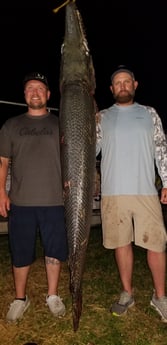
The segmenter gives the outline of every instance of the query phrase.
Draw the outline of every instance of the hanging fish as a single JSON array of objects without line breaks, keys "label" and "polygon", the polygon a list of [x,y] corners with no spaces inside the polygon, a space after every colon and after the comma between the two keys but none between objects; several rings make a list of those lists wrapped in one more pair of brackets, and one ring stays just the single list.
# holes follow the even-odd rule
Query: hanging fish
[{"label": "hanging fish", "polygon": [[72,300],[73,330],[77,331],[82,310],[82,285],[86,253],[89,237],[91,224],[93,192],[96,164],[96,154],[95,150],[96,142],[96,127],[95,120],[96,106],[94,97],[95,89],[95,76],[92,58],[90,54],[84,30],[82,18],[76,6],[75,1],[66,1],[65,14],[65,31],[64,40],[62,44],[61,53],[60,80],[60,91],[61,95],[59,119],[60,119],[60,134],[62,169],[62,173],[64,192],[65,214],[68,238],[69,252],[70,289]]}]

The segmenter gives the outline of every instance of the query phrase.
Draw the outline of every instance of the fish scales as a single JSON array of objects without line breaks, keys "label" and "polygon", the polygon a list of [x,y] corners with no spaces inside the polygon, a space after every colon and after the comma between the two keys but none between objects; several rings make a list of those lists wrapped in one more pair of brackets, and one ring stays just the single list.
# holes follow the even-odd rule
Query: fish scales
[{"label": "fish scales", "polygon": [[80,14],[74,2],[72,2],[66,6],[65,34],[61,52],[60,85],[61,100],[60,103],[60,133],[61,153],[62,175],[64,191],[65,216],[66,222],[69,251],[69,257],[68,262],[70,274],[70,290],[72,298],[72,305],[73,325],[74,331],[78,330],[80,317],[82,312],[82,285],[86,254],[91,224],[92,206],[95,173],[96,159],[95,147],[96,143],[95,115],[96,107],[94,98],[95,82],[95,78],[93,64],[83,29],[83,25]]}]

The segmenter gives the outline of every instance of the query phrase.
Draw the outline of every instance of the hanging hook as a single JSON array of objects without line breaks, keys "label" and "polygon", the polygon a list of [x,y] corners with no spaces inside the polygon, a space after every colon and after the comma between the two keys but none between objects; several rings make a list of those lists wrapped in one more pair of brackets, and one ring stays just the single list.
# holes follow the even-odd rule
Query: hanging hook
[{"label": "hanging hook", "polygon": [[75,2],[77,0],[66,0],[63,4],[58,7],[54,9],[53,10],[54,13],[56,13],[63,7],[67,5],[71,2]]}]

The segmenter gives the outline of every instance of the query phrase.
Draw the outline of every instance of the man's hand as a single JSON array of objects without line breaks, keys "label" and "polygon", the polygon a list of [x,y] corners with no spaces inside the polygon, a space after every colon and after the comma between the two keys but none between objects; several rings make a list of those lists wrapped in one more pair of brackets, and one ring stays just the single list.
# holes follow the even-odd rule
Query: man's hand
[{"label": "man's hand", "polygon": [[167,204],[167,188],[162,188],[161,193],[161,198],[160,199],[161,203],[166,204]]},{"label": "man's hand", "polygon": [[10,200],[6,192],[2,193],[1,191],[0,196],[0,215],[4,217],[7,217],[8,216],[8,212],[10,209]]}]

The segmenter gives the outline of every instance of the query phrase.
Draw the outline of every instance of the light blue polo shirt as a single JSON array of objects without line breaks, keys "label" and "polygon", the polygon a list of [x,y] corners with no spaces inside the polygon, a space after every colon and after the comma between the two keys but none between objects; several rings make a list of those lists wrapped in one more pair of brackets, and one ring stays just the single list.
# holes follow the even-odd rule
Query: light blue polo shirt
[{"label": "light blue polo shirt", "polygon": [[[101,161],[101,191],[103,196],[116,195],[156,195],[157,191],[155,185],[155,160],[159,169],[161,157],[157,155],[159,147],[156,152],[155,125],[151,112],[145,106],[135,103],[128,106],[119,106],[115,104],[109,108],[101,111],[100,136],[97,145],[97,154],[101,151],[102,158]],[[164,146],[165,157],[167,157],[167,150],[166,139],[162,129],[161,121],[154,109],[156,115],[155,118],[159,121],[161,133],[160,134]],[[167,159],[165,160],[166,170],[165,176],[167,184]]]}]

